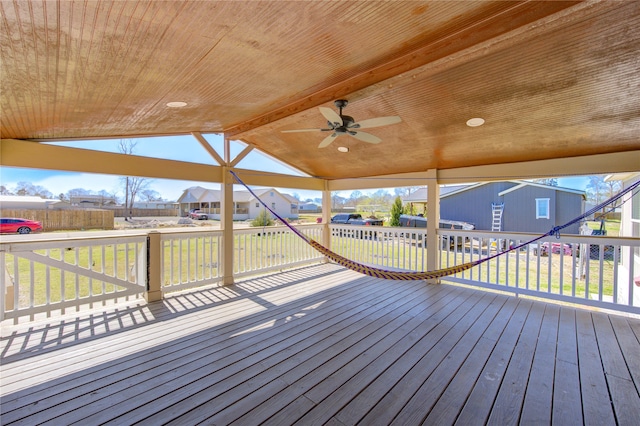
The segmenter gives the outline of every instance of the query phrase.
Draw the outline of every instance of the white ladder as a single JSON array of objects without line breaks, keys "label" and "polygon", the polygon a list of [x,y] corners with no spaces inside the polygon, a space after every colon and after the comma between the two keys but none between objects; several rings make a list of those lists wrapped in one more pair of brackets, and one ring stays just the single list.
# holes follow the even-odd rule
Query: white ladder
[{"label": "white ladder", "polygon": [[492,203],[492,231],[497,232],[501,231],[502,217],[504,207],[504,203]]}]

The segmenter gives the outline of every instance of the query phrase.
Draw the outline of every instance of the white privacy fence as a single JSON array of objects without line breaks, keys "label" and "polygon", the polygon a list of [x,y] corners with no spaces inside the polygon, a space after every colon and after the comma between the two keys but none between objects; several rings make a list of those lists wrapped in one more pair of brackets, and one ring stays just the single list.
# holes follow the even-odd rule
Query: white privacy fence
[{"label": "white privacy fence", "polygon": [[146,289],[147,241],[146,234],[131,236],[64,238],[55,238],[26,242],[1,242],[0,247],[0,264],[2,268],[0,275],[0,310],[3,318],[27,317],[31,320],[44,316],[50,316],[52,312],[64,313],[73,310],[88,309],[113,303],[140,298]]}]

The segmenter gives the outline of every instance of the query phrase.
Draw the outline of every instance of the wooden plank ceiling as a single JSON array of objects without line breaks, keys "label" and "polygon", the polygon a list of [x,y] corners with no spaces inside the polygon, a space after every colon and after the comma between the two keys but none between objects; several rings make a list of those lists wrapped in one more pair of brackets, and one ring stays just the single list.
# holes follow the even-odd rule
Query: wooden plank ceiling
[{"label": "wooden plank ceiling", "polygon": [[[638,150],[640,146],[640,2],[368,1],[364,2],[280,1],[37,1],[1,0],[1,138],[36,140],[61,140],[219,132],[245,142],[310,175],[330,179],[359,177]],[[327,132],[282,133],[281,130],[327,127],[318,106],[333,108],[336,98],[350,101],[344,112],[358,121],[381,116],[400,116],[400,123],[368,130],[383,141],[373,145],[342,134],[327,148],[317,148]],[[485,119],[485,125],[471,128],[464,123],[475,116]],[[169,108],[167,102],[187,102],[184,108]],[[337,152],[339,146],[350,148],[348,153]]]}]

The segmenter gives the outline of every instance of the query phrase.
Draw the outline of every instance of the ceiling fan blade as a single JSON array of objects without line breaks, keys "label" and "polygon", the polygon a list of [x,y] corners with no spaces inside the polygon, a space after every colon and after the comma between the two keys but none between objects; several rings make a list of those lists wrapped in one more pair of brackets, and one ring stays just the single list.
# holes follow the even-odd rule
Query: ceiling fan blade
[{"label": "ceiling fan blade", "polygon": [[329,130],[329,129],[310,128],[308,129],[300,129],[284,130],[280,131],[283,133],[287,133],[304,132],[313,132]]},{"label": "ceiling fan blade", "polygon": [[363,132],[350,131],[349,134],[355,138],[368,143],[376,144],[382,141],[381,140],[381,139],[371,134]]},{"label": "ceiling fan blade", "polygon": [[329,136],[328,136],[319,144],[318,148],[322,148],[326,147],[332,143],[333,141],[338,135],[337,133],[334,133]]},{"label": "ceiling fan blade", "polygon": [[399,116],[388,116],[386,117],[381,117],[364,120],[353,124],[350,128],[370,128],[377,127],[394,124],[398,123],[402,121]]},{"label": "ceiling fan blade", "polygon": [[336,123],[336,126],[341,126],[343,125],[343,121],[339,114],[337,113],[333,110],[329,108],[323,107],[319,107],[319,109],[323,116],[331,123]]}]

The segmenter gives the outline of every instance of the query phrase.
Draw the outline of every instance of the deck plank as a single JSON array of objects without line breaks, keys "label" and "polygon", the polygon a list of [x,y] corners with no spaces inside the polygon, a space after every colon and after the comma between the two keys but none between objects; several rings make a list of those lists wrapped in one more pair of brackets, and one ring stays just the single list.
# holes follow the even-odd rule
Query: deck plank
[{"label": "deck plank", "polygon": [[576,311],[576,324],[578,340],[578,349],[580,380],[584,420],[585,424],[615,424],[615,416],[609,402],[610,398],[607,387],[594,328],[591,313],[586,311]]},{"label": "deck plank", "polygon": [[[594,313],[593,318],[600,354],[616,418],[618,424],[632,424],[640,419],[640,398],[635,388],[628,366],[621,349],[608,316],[601,313]],[[640,358],[640,353],[635,355]]]},{"label": "deck plank", "polygon": [[526,320],[520,337],[517,342],[492,410],[487,423],[491,425],[509,425],[518,423],[520,416],[533,359],[544,312],[544,305],[534,303]]},{"label": "deck plank", "polygon": [[[451,334],[447,337],[458,341],[443,358],[432,374],[428,376],[417,391],[394,419],[392,423],[397,425],[422,423],[428,413],[442,394],[466,358],[488,327],[494,323],[495,316],[505,302],[504,297],[498,297],[491,300],[479,317],[473,321],[466,330],[460,330],[465,334],[459,335]],[[471,316],[466,317],[472,320]]]},{"label": "deck plank", "polygon": [[583,424],[582,401],[580,390],[580,380],[579,373],[575,310],[562,307],[560,313],[559,326],[557,339],[556,362],[554,385],[552,416],[552,425]]},{"label": "deck plank", "polygon": [[456,371],[455,375],[424,421],[425,424],[454,424],[457,417],[464,405],[480,375],[485,364],[494,349],[516,309],[518,302],[516,298],[508,298],[498,314],[482,336],[460,368]]},{"label": "deck plank", "polygon": [[633,332],[629,322],[626,318],[611,315],[610,320],[625,360],[636,388],[640,389],[640,341]]},{"label": "deck plank", "polygon": [[[332,344],[328,349],[334,351],[329,355],[334,355],[334,359],[351,357],[351,353],[358,351],[360,347],[365,347],[398,329],[399,325],[423,311],[426,299],[420,289],[415,289],[409,297],[406,296],[374,312],[363,321],[359,321],[363,327],[357,330],[352,326],[344,328],[346,337],[339,342]],[[273,392],[288,386],[288,381],[282,372],[291,370],[300,364],[301,359],[313,359],[321,361],[320,367],[326,366],[326,352],[318,352],[316,347],[306,353],[295,353],[291,350],[291,356],[284,358],[280,356],[264,360],[260,364],[261,372],[254,376],[252,380],[261,379],[264,384],[254,388],[259,389],[259,395],[248,396],[250,400],[265,398]],[[196,407],[189,412],[175,418],[176,424],[191,424],[205,420],[219,424],[227,424],[240,415],[233,409],[225,410],[221,413],[215,413],[222,408],[228,407],[238,400],[242,390],[233,388],[219,398],[210,398],[210,393],[202,395],[202,400],[191,401]],[[315,338],[335,339],[336,329],[334,328],[324,335]],[[269,386],[270,382],[281,376],[276,386]],[[156,419],[148,418],[148,424],[158,423]],[[337,354],[336,347],[345,348],[343,352]],[[302,350],[301,346],[297,345],[294,350]],[[307,338],[304,343],[309,343]],[[168,417],[164,416],[165,422]],[[218,414],[211,417],[214,413]]]},{"label": "deck plank", "polygon": [[[179,359],[189,354],[219,341],[224,341],[243,327],[249,328],[253,325],[266,321],[274,314],[291,312],[284,307],[283,310],[276,310],[257,315],[256,319],[251,321],[245,320],[237,322],[233,321],[222,328],[210,330],[221,333],[212,340],[210,336],[205,333],[195,334],[188,342],[180,341],[167,347],[160,347],[160,341],[153,352],[144,352],[134,359],[119,359],[115,365],[110,365],[106,368],[96,368],[84,371],[91,375],[90,381],[103,387],[120,380],[119,376],[125,378],[133,374],[140,374],[140,371],[130,371],[138,365],[152,365],[156,359],[160,359],[164,356],[172,356]],[[36,393],[35,397],[42,397],[42,393],[50,395],[58,391],[63,392],[69,396],[69,389],[75,389],[75,384],[85,385],[76,391],[82,393],[86,388],[91,389],[91,383],[87,384],[89,377],[79,376],[63,382],[55,387],[49,386]],[[317,303],[318,300],[322,300],[322,295],[317,299],[312,299],[293,306],[294,311],[298,311],[307,303]],[[190,327],[195,324],[190,318],[185,318],[178,321],[178,330],[184,330],[185,325],[182,321],[187,321]],[[138,334],[125,338],[125,342],[131,340],[137,342],[144,340],[147,333],[143,336]],[[30,404],[30,396],[21,392],[19,401],[24,404]],[[119,345],[105,345],[104,349],[105,357]],[[77,357],[77,352],[72,350],[65,357]],[[344,299],[339,303],[343,306],[348,306],[351,301]],[[4,400],[5,406],[10,406],[12,399]],[[98,352],[100,348],[92,344],[92,351]],[[41,399],[39,405],[41,409],[47,408]],[[344,298],[345,294],[341,292],[336,296]],[[52,401],[52,405],[57,405],[61,401]],[[75,365],[83,365],[76,361]],[[87,361],[88,365],[92,365],[90,361]],[[129,343],[130,347],[136,344]],[[101,378],[101,382],[95,383]],[[372,293],[373,298],[376,293]],[[215,316],[211,319],[215,320]]]},{"label": "deck plank", "polygon": [[158,303],[133,305],[28,324],[2,325],[0,395],[2,425],[61,424],[238,424],[421,424],[573,424],[578,423],[633,424],[640,415],[640,356],[640,319],[572,308],[453,285],[387,281],[360,275],[331,263],[249,278],[229,287],[213,287],[174,295]]},{"label": "deck plank", "polygon": [[[76,417],[72,412],[58,419],[65,423],[81,420],[90,424],[104,422],[126,415],[117,421],[133,422],[142,420],[149,416],[150,409],[149,404],[159,404],[164,407],[163,414],[179,412],[180,406],[173,406],[188,397],[191,404],[198,393],[205,392],[211,386],[216,386],[217,391],[226,391],[228,380],[241,380],[243,372],[248,379],[262,369],[260,362],[270,356],[277,356],[283,345],[276,344],[285,340],[285,345],[306,341],[306,333],[302,332],[292,335],[275,332],[273,327],[268,327],[265,332],[245,330],[240,334],[226,339],[225,345],[240,338],[244,342],[224,349],[218,353],[216,346],[212,345],[194,356],[180,357],[159,369],[154,369],[142,379],[133,377],[124,383],[117,383],[109,390],[113,391],[109,396],[90,403],[90,410],[95,413],[85,418]],[[410,292],[408,288],[406,291],[398,291],[390,298],[399,298]],[[331,323],[315,323],[310,326],[327,326]],[[252,337],[251,341],[243,340],[247,332]],[[349,313],[349,307],[345,306],[344,310]],[[284,321],[283,325],[292,325]],[[115,402],[117,409],[112,408]],[[267,325],[273,325],[268,320]]]},{"label": "deck plank", "polygon": [[529,380],[527,384],[524,402],[519,422],[523,424],[550,424],[552,416],[553,387],[556,358],[556,349],[558,338],[558,325],[560,309],[555,305],[546,305],[542,323],[538,337]]},{"label": "deck plank", "polygon": [[[286,407],[281,413],[277,413],[279,408],[286,406],[302,395],[307,387],[301,384],[309,380],[309,375],[322,366],[322,359],[316,358],[299,364],[286,372],[286,376],[289,386],[278,393],[258,404],[244,415],[238,419],[238,425],[251,418],[268,418],[272,416],[279,418],[285,416],[296,418],[297,406]],[[460,295],[453,288],[449,288],[437,297],[432,296],[424,306],[424,314],[415,318],[420,321],[418,328],[429,329],[436,326],[441,316],[455,307],[455,299]],[[404,342],[415,340],[417,332],[410,332],[403,337]],[[403,345],[396,345],[391,353],[402,350]],[[321,380],[322,376],[315,373],[315,381]],[[412,327],[413,322],[404,328]],[[288,410],[293,410],[289,414]]]},{"label": "deck plank", "polygon": [[505,330],[486,363],[480,376],[456,421],[455,425],[469,425],[484,424],[488,419],[503,380],[517,342],[533,303],[522,300],[518,305]]},{"label": "deck plank", "polygon": [[[390,373],[384,377],[382,382],[386,384],[387,390],[385,394],[367,414],[362,420],[362,424],[389,424],[403,407],[411,396],[416,392],[425,376],[431,373],[439,361],[441,356],[450,350],[451,341],[443,338],[454,328],[453,334],[457,334],[467,325],[466,320],[456,328],[459,322],[465,317],[465,313],[470,313],[473,321],[473,315],[479,315],[479,311],[482,305],[478,306],[478,302],[482,299],[481,295],[473,295],[467,299],[465,304],[440,321],[438,325],[430,332],[422,337],[418,344],[414,345],[397,364],[400,368],[389,369]],[[389,380],[387,376],[392,376],[396,380]],[[417,371],[420,373],[410,374]]]}]

